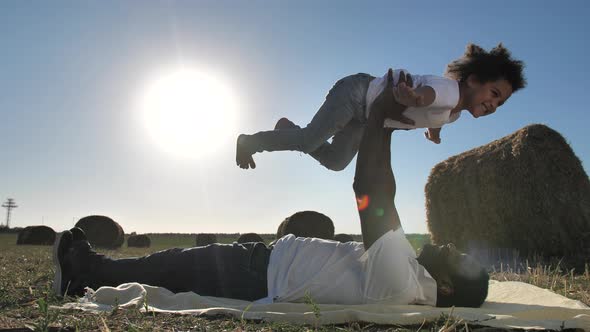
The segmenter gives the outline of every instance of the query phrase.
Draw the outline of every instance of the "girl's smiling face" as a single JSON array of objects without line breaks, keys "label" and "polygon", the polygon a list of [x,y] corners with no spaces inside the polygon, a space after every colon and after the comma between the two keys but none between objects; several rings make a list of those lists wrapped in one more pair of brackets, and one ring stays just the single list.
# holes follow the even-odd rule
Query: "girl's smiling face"
[{"label": "girl's smiling face", "polygon": [[474,75],[470,75],[466,81],[465,96],[464,104],[466,109],[476,118],[494,113],[512,94],[512,89],[511,85],[507,80],[503,79],[481,83]]}]

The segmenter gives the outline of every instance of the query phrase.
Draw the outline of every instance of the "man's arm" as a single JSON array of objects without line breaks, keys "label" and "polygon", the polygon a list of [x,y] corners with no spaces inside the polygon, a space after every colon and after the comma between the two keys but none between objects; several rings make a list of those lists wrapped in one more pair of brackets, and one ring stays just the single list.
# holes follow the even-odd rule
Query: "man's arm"
[{"label": "man's arm", "polygon": [[[391,68],[388,75],[387,86],[375,100],[372,105],[367,123],[359,149],[353,186],[356,197],[360,217],[363,240],[365,249],[367,249],[384,234],[391,230],[396,230],[401,226],[400,219],[394,204],[394,199],[396,187],[391,165],[391,153],[390,148],[392,129],[382,127],[385,118],[397,119],[407,107],[396,102],[393,92],[393,79]],[[412,87],[411,77],[408,81],[405,76],[400,74],[399,83],[404,82]]]}]

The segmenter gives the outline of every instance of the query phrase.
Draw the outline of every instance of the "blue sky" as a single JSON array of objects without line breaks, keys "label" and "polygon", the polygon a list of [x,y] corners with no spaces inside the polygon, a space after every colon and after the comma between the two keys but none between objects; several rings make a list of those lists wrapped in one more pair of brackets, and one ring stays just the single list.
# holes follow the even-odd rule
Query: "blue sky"
[{"label": "blue sky", "polygon": [[[110,215],[128,232],[274,232],[282,219],[299,210],[317,210],[333,218],[337,232],[361,233],[352,190],[354,162],[342,172],[328,171],[310,157],[292,151],[256,154],[257,169],[245,172],[234,165],[236,135],[269,129],[283,116],[305,125],[319,108],[329,88],[341,77],[359,72],[381,75],[390,67],[407,68],[411,73],[443,75],[446,64],[461,55],[469,41],[488,49],[503,41],[517,59],[525,60],[528,87],[516,93],[495,115],[475,120],[465,112],[459,121],[444,128],[440,146],[425,141],[421,130],[395,133],[392,145],[393,164],[398,186],[396,201],[406,233],[425,233],[424,188],[430,169],[442,160],[509,134],[531,123],[544,123],[563,134],[587,169],[590,158],[587,129],[590,118],[586,104],[588,41],[590,7],[583,1],[496,1],[492,2],[440,1],[207,1],[0,1],[0,199],[14,198],[19,207],[13,211],[13,227],[44,223],[59,231],[70,227],[81,217],[92,214]],[[197,147],[190,159],[164,152],[145,131],[136,101],[147,81],[157,72],[183,65],[214,73],[233,93],[237,101],[236,125],[220,135],[223,143],[213,154],[200,155]],[[206,109],[194,109],[204,117],[194,127],[207,126]]]}]

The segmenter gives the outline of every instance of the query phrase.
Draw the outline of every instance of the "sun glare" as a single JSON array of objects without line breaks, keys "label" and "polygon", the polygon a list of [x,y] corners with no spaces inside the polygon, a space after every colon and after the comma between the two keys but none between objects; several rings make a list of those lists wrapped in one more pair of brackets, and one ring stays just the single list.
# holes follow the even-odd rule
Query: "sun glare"
[{"label": "sun glare", "polygon": [[142,93],[140,103],[140,109],[144,123],[148,133],[157,145],[166,151],[180,157],[189,158],[199,158],[217,151],[223,145],[234,139],[234,130],[236,122],[236,102],[227,84],[223,82],[213,75],[194,69],[177,69],[160,76],[148,84],[146,89]]}]

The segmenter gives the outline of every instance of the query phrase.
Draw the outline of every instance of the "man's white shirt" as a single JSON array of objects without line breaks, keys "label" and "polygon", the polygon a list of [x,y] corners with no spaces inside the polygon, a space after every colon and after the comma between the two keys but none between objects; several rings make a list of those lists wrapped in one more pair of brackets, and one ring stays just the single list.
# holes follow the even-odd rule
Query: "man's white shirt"
[{"label": "man's white shirt", "polygon": [[[403,115],[413,120],[416,124],[412,125],[405,124],[391,119],[386,119],[384,123],[384,127],[404,129],[427,128],[440,128],[444,125],[456,121],[460,116],[460,111],[451,115],[451,110],[456,107],[459,101],[459,90],[458,81],[438,76],[430,75],[417,75],[411,74],[414,88],[422,86],[431,86],[435,92],[435,99],[433,103],[426,107],[409,107],[404,111]],[[387,72],[383,77],[379,77],[372,80],[369,85],[366,99],[367,107],[365,111],[368,118],[370,107],[376,98],[383,90],[387,83]],[[393,71],[394,84],[397,84],[401,72],[409,73],[403,69],[398,69]]]},{"label": "man's white shirt", "polygon": [[404,231],[400,228],[395,231],[390,231],[381,236],[366,252],[362,243],[356,242],[343,243],[315,238],[298,238],[291,234],[283,237],[277,241],[271,253],[268,269],[268,297],[258,300],[257,303],[286,302],[304,302],[307,293],[315,303],[349,304],[385,303],[390,304],[423,304],[435,306],[436,302],[436,282],[424,268],[417,262],[415,253],[405,236]]}]

